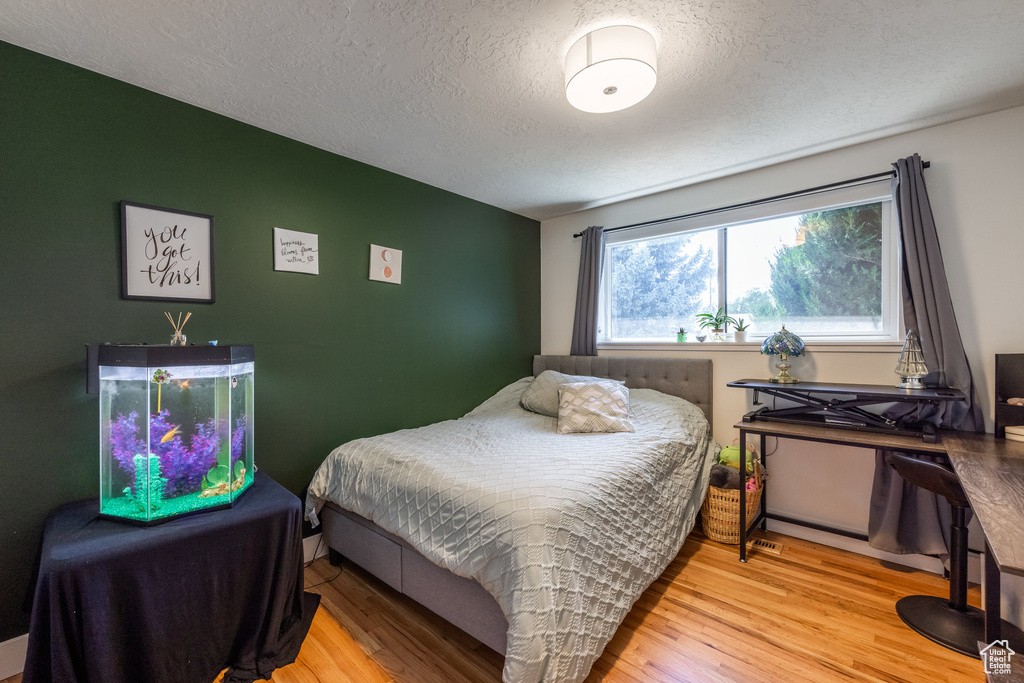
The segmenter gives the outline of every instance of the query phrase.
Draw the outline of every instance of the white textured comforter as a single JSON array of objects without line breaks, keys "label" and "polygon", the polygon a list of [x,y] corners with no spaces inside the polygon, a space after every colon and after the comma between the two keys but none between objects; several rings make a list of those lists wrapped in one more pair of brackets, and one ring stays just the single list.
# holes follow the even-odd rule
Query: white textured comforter
[{"label": "white textured comforter", "polygon": [[328,500],[365,517],[409,542],[432,562],[477,581],[496,598],[509,623],[503,679],[509,683],[582,681],[637,598],[676,555],[701,505],[716,446],[701,410],[684,400],[649,389],[630,389],[630,402],[636,433],[556,435],[556,419],[521,409],[518,399],[532,377],[510,384],[463,418],[353,441],[333,450],[314,476],[306,501],[307,516]]}]

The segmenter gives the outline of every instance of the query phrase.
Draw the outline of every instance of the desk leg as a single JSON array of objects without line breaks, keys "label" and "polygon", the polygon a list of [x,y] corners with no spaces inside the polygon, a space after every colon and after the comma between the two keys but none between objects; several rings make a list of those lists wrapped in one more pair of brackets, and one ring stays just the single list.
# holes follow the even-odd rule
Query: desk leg
[{"label": "desk leg", "polygon": [[1001,582],[1000,573],[990,547],[986,540],[984,561],[985,591],[984,605],[985,613],[985,638],[987,643],[991,643],[1001,638]]},{"label": "desk leg", "polygon": [[747,432],[741,428],[740,433],[740,439],[739,470],[740,474],[739,519],[740,528],[739,533],[739,541],[740,545],[739,554],[739,561],[745,563],[746,561],[746,536],[747,532],[746,513],[746,487],[744,481],[744,477],[746,470],[746,459],[747,453],[746,446]]},{"label": "desk leg", "polygon": [[[764,483],[762,486],[762,492],[760,512],[764,513],[761,523],[761,531],[767,532],[767,497],[767,487]],[[767,436],[764,434],[760,434],[760,459],[763,478],[766,471],[766,442]]]}]

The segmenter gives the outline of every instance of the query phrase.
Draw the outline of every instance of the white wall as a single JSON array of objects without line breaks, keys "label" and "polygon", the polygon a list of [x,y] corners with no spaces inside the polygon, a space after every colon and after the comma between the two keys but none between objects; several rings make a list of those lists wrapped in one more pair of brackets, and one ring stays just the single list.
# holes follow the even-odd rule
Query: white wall
[{"label": "white wall", "polygon": [[[932,164],[925,175],[962,338],[971,364],[988,429],[992,430],[994,353],[1024,352],[1024,170],[1024,111],[1022,107],[862,144],[782,164],[544,221],[541,228],[542,354],[560,354],[569,352],[580,245],[571,235],[589,225],[618,226],[737,203],[887,170],[893,161],[917,152]],[[768,464],[773,476],[769,507],[778,512],[866,533],[873,460],[867,450],[783,441]],[[676,349],[600,351],[600,355],[628,355],[712,357],[714,365],[714,434],[721,444],[729,444],[738,434],[732,427],[749,408],[750,392],[725,387],[726,382],[744,377],[765,377],[771,366],[754,346],[725,350],[703,345]],[[792,360],[794,376],[810,380],[888,384],[893,381],[899,345],[868,352],[835,351],[812,345],[807,355]],[[1020,607],[1010,590],[1013,612],[1021,615]]]}]

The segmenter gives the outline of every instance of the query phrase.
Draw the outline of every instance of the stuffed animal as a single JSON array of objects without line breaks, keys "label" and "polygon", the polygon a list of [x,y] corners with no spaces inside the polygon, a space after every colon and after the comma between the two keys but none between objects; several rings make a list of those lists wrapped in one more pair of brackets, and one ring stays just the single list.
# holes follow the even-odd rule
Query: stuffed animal
[{"label": "stuffed animal", "polygon": [[711,470],[709,482],[710,486],[724,489],[739,490],[740,484],[740,476],[738,467],[732,467],[721,464],[714,464]]},{"label": "stuffed animal", "polygon": [[[719,459],[719,464],[727,465],[738,470],[739,468],[739,462],[740,450],[739,446],[726,446],[721,448]],[[746,463],[747,472],[752,474],[754,467],[754,459],[753,454],[748,451]]]}]

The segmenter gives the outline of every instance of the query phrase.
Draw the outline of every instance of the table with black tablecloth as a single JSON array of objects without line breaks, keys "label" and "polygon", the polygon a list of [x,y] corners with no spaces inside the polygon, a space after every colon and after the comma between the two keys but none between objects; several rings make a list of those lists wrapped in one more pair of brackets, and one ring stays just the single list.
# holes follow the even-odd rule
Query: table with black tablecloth
[{"label": "table with black tablecloth", "polygon": [[257,473],[253,486],[229,509],[188,516],[146,529],[98,517],[98,500],[71,503],[56,510],[45,524],[39,573],[32,610],[24,683],[66,682],[209,683],[226,667],[226,683],[269,678],[273,670],[295,660],[320,598],[303,592],[301,500],[262,473]]}]

